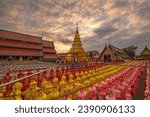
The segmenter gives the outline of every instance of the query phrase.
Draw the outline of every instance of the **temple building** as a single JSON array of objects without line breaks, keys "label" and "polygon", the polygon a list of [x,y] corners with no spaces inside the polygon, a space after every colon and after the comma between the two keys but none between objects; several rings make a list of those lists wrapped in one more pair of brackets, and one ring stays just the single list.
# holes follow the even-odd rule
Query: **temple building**
[{"label": "temple building", "polygon": [[42,40],[43,52],[43,60],[50,61],[56,61],[57,59],[57,57],[55,47],[53,41],[50,41]]},{"label": "temple building", "polygon": [[62,62],[62,64],[66,63],[66,59],[67,53],[57,53],[58,58],[56,62],[61,64]]},{"label": "temple building", "polygon": [[88,61],[88,57],[87,54],[82,46],[82,43],[81,42],[79,33],[78,29],[78,25],[77,23],[77,27],[74,40],[72,46],[67,54],[66,59],[66,63],[86,63]]},{"label": "temple building", "polygon": [[44,60],[42,59],[50,60],[55,58],[55,59],[57,58],[55,48],[53,42],[49,41],[43,41],[41,37],[29,35],[16,32],[8,31],[0,29],[0,60],[34,60]]},{"label": "temple building", "polygon": [[91,62],[96,62],[99,57],[99,52],[95,50],[91,50],[93,51],[87,51],[88,57],[89,58]]},{"label": "temple building", "polygon": [[147,47],[146,45],[144,49],[138,57],[137,55],[137,59],[140,60],[150,60],[150,51]]},{"label": "temple building", "polygon": [[124,49],[120,49],[110,44],[109,45],[105,45],[105,47],[100,55],[100,57],[96,60],[99,62],[111,62],[122,61],[126,61],[130,60],[130,57],[122,50]]}]

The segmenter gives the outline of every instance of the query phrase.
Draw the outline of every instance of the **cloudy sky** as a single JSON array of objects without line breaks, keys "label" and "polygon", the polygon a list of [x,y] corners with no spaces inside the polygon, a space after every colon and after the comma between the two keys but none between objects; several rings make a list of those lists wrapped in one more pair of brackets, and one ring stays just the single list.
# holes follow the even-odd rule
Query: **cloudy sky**
[{"label": "cloudy sky", "polygon": [[76,28],[76,23],[79,22],[79,29],[81,40],[86,51],[87,50],[97,50],[101,52],[105,45],[105,43],[110,43],[120,48],[126,47],[133,44],[139,48],[137,53],[141,52],[146,44],[150,49],[150,0],[0,0],[0,29],[4,29],[12,31],[24,33],[39,36],[43,35],[43,39],[48,40],[53,40],[55,44],[57,52],[67,52],[71,46],[74,36]]}]

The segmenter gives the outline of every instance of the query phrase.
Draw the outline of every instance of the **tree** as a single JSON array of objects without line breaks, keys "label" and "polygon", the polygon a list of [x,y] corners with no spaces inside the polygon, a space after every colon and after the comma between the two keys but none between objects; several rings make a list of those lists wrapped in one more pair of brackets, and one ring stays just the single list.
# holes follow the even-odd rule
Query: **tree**
[{"label": "tree", "polygon": [[133,59],[134,59],[136,52],[138,48],[139,47],[137,47],[133,45],[132,45],[130,46],[129,46],[125,48],[123,48],[123,50],[127,55]]}]

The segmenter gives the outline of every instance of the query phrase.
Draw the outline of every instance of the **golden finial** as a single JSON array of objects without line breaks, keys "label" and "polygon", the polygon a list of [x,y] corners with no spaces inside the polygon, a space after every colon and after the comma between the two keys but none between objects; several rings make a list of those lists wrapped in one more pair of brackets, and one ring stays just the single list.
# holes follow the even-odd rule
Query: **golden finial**
[{"label": "golden finial", "polygon": [[78,34],[78,21],[77,24],[76,34]]}]

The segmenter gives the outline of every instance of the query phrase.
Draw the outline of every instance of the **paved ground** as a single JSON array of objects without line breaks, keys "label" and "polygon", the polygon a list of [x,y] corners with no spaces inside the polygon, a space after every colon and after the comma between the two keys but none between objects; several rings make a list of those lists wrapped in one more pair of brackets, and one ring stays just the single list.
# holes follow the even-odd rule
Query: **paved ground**
[{"label": "paved ground", "polygon": [[144,100],[144,90],[145,86],[146,74],[146,70],[145,70],[142,75],[139,79],[137,85],[136,95],[133,97],[133,100]]}]

